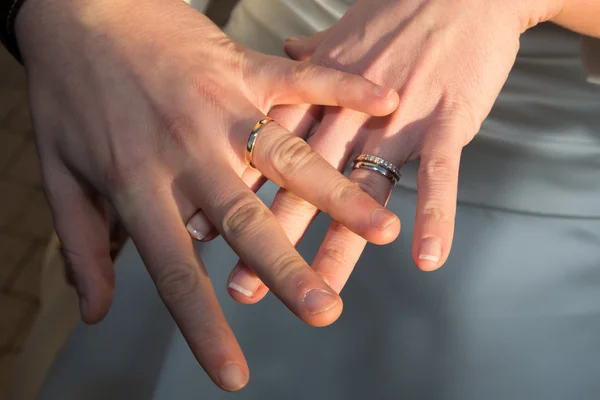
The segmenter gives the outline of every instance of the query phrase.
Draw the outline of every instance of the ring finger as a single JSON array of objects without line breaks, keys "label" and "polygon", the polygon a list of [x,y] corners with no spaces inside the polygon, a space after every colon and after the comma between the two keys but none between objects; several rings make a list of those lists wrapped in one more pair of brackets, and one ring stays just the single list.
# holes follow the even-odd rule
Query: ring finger
[{"label": "ring finger", "polygon": [[341,299],[310,268],[285,236],[271,211],[260,200],[240,179],[232,169],[220,168],[213,174],[190,174],[184,183],[188,190],[188,197],[200,206],[231,247],[261,278],[284,304],[301,319],[314,326],[322,326],[330,324],[339,317],[342,307]]},{"label": "ring finger", "polygon": [[[447,125],[442,130],[433,124],[424,137],[420,153],[420,163],[417,181],[418,191],[414,234],[413,239],[413,259],[420,270],[431,271],[437,269],[446,261],[451,246],[454,226],[458,178],[458,169],[462,145],[455,135],[447,130]],[[339,293],[345,284],[358,260],[366,244],[362,238],[349,231],[334,221],[331,225],[313,263],[313,267],[333,289]],[[399,167],[408,155],[394,150],[407,147],[401,133],[387,140],[393,142],[388,144],[384,140],[375,136],[370,137],[363,149],[364,153],[375,155]],[[381,203],[386,201],[390,191],[390,180],[377,172],[365,169],[355,169],[350,177]]]},{"label": "ring finger", "polygon": [[[274,108],[271,114],[274,114],[276,122],[284,127],[291,133],[300,138],[305,140],[315,125],[317,125],[322,113],[323,107],[306,104],[299,105],[280,105]],[[186,227],[193,239],[204,242],[210,241],[218,236],[218,232],[214,227],[206,215],[202,210],[197,210],[195,214],[188,220]],[[256,169],[249,167],[245,167],[241,175],[242,180],[252,191],[256,192],[263,186],[267,179]]]},{"label": "ring finger", "polygon": [[[354,148],[359,146],[357,136],[348,133],[359,131],[366,120],[364,115],[346,110],[329,109],[324,118],[318,130],[310,141],[310,146],[317,152],[329,163],[339,169],[343,169]],[[319,211],[317,207],[291,191],[282,188],[276,196],[271,208],[289,239],[294,245],[298,244],[311,222],[315,218]],[[259,301],[268,291],[258,278],[241,260],[234,268],[229,279],[229,293],[236,300],[243,303],[253,303]],[[356,138],[348,144],[348,137]],[[372,196],[375,198],[383,196]]]}]

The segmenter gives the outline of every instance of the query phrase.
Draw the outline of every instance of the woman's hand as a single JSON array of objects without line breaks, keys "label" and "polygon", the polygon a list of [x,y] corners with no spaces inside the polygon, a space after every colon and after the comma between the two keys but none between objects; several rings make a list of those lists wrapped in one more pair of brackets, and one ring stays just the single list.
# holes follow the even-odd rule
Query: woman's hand
[{"label": "woman's hand", "polygon": [[[66,260],[75,278],[84,321],[98,322],[109,309],[114,283],[106,215],[107,203],[116,210],[135,243],[161,295],[193,351],[212,379],[225,390],[238,390],[246,384],[249,375],[244,357],[219,307],[210,282],[184,225],[200,208],[237,253],[297,316],[316,327],[334,322],[343,307],[338,295],[305,263],[285,235],[274,216],[245,183],[244,150],[252,127],[273,105],[307,103],[347,106],[375,115],[385,115],[397,108],[398,98],[394,91],[374,85],[363,78],[310,64],[259,54],[234,43],[206,18],[178,0],[62,0],[47,2],[32,0],[25,5],[17,22],[17,32],[29,79],[31,105],[46,190]],[[372,242],[388,243],[399,233],[399,220],[342,175],[301,140],[274,123],[267,124],[258,138],[252,161],[262,174],[301,196]]]},{"label": "woman's hand", "polygon": [[[312,37],[286,41],[286,51],[292,58],[359,74],[375,82],[397,89],[400,95],[400,107],[389,117],[375,118],[350,110],[329,108],[309,144],[327,160],[341,170],[360,153],[376,155],[398,166],[419,159],[418,194],[412,253],[415,263],[423,270],[430,271],[441,267],[448,257],[452,243],[456,206],[459,163],[462,148],[471,141],[489,112],[513,65],[519,46],[519,35],[529,27],[554,15],[561,8],[548,1],[536,1],[428,0],[359,0],[335,26]],[[364,249],[366,241],[337,222],[333,222],[312,266],[336,292],[341,290]],[[283,189],[276,197],[271,208],[292,242],[297,244],[319,210]],[[357,168],[349,177],[382,204],[386,202],[392,187],[391,180],[373,171]],[[260,300],[268,290],[241,261],[229,276],[234,288],[241,282],[253,291],[251,297],[230,289],[231,296],[240,302],[252,303]],[[270,114],[285,126],[292,126],[303,118],[306,108],[291,106],[277,108]],[[303,135],[312,126],[300,126],[295,133]]]}]

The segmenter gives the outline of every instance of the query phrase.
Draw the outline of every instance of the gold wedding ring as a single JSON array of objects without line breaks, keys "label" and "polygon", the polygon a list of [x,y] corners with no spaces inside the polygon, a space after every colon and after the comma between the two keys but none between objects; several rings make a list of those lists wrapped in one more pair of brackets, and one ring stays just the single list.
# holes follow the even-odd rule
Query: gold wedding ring
[{"label": "gold wedding ring", "polygon": [[247,144],[245,151],[245,160],[248,165],[253,168],[256,168],[252,160],[253,153],[256,142],[259,134],[266,124],[274,120],[270,117],[266,117],[255,124],[250,134],[248,139]]}]

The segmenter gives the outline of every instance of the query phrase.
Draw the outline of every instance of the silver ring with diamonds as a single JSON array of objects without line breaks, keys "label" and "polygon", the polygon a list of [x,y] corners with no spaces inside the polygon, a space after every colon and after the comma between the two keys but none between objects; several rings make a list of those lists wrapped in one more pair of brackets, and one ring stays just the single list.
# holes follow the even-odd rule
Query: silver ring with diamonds
[{"label": "silver ring with diamonds", "polygon": [[399,168],[393,164],[377,156],[365,154],[360,154],[354,161],[354,165],[353,169],[366,168],[378,172],[387,177],[393,181],[394,185],[400,180],[401,174]]}]

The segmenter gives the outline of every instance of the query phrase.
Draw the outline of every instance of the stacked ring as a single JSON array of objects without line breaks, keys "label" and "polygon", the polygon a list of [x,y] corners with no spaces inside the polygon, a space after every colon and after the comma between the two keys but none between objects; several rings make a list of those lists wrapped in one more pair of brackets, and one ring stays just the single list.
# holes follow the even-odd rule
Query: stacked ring
[{"label": "stacked ring", "polygon": [[377,172],[381,174],[392,181],[394,185],[400,180],[401,174],[399,168],[393,164],[377,156],[365,154],[361,154],[354,160],[353,164],[353,169],[368,169]]}]

